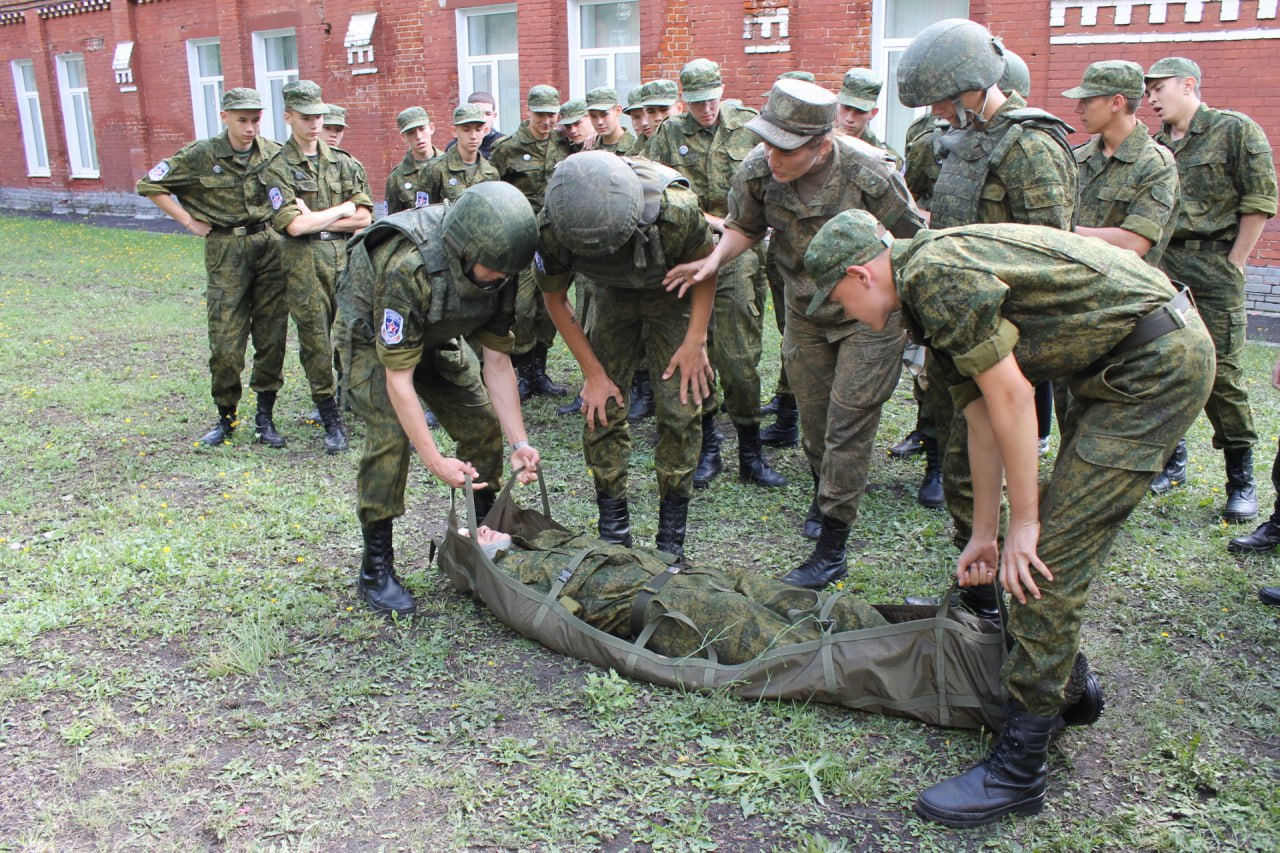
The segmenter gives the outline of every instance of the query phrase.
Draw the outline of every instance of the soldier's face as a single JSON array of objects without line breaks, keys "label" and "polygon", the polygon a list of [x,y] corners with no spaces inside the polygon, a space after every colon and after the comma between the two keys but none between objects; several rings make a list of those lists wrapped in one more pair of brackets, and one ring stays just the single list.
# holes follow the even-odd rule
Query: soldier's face
[{"label": "soldier's face", "polygon": [[627,112],[631,120],[633,129],[637,134],[646,138],[651,137],[655,129],[648,117],[644,108],[637,108]]},{"label": "soldier's face", "polygon": [[305,115],[292,111],[286,111],[284,118],[294,135],[304,142],[313,142],[318,140],[323,124],[323,114],[317,115]]},{"label": "soldier's face", "polygon": [[1113,119],[1124,111],[1123,100],[1122,96],[1097,96],[1077,99],[1076,112],[1085,131],[1092,134],[1100,133]]},{"label": "soldier's face", "polygon": [[1168,77],[1148,81],[1146,88],[1146,96],[1153,111],[1162,123],[1178,124],[1195,112],[1198,105],[1198,99],[1195,94],[1195,83],[1193,78]]},{"label": "soldier's face", "polygon": [[840,305],[846,318],[860,321],[875,331],[884,331],[891,315],[902,307],[894,284],[890,253],[886,250],[865,265],[847,267],[845,276],[834,287],[827,299]]},{"label": "soldier's face", "polygon": [[229,140],[233,148],[240,151],[247,150],[259,134],[262,110],[229,110],[221,112],[220,117],[227,127]]},{"label": "soldier's face", "polygon": [[478,153],[481,144],[486,134],[486,125],[481,122],[470,122],[453,126],[459,152],[465,162],[473,162]]},{"label": "soldier's face", "polygon": [[607,138],[611,137],[617,133],[620,125],[619,120],[620,108],[614,107],[606,110],[588,110],[588,118],[594,130],[599,136]]},{"label": "soldier's face", "polygon": [[402,135],[410,152],[415,159],[421,161],[429,159],[434,150],[432,139],[432,124],[427,124],[404,131]]},{"label": "soldier's face", "polygon": [[865,111],[841,104],[837,104],[837,126],[846,134],[853,137],[860,137],[865,130],[870,120],[878,114],[878,108],[870,111]]},{"label": "soldier's face", "polygon": [[721,99],[711,99],[711,100],[696,102],[687,104],[688,109],[700,126],[708,129],[717,123],[721,104]]},{"label": "soldier's face", "polygon": [[828,137],[819,137],[794,149],[783,149],[763,141],[772,178],[780,183],[790,183],[819,168],[824,164],[826,156],[831,151]]},{"label": "soldier's face", "polygon": [[[959,127],[959,120],[952,98],[931,104],[931,112],[935,117],[946,121],[954,127]],[[982,108],[985,92],[976,90],[962,93],[960,97],[961,103],[969,110],[975,113]]]},{"label": "soldier's face", "polygon": [[576,122],[562,126],[565,139],[572,144],[577,145],[586,141],[590,136],[592,132],[589,119],[585,116]]},{"label": "soldier's face", "polygon": [[644,111],[652,129],[651,134],[656,132],[662,123],[671,115],[677,112],[674,107],[650,106],[652,107],[645,107]]},{"label": "soldier's face", "polygon": [[346,128],[338,125],[324,125],[321,130],[320,139],[327,145],[336,147],[341,145]]},{"label": "soldier's face", "polygon": [[483,102],[479,102],[484,111],[485,121],[484,125],[485,129],[486,136],[492,129],[496,120],[496,113],[494,105]]},{"label": "soldier's face", "polygon": [[554,128],[558,118],[558,113],[536,112],[531,112],[528,121],[529,134],[539,141],[547,139]]},{"label": "soldier's face", "polygon": [[501,272],[487,267],[477,261],[465,275],[480,289],[488,291],[500,289],[511,277]]}]

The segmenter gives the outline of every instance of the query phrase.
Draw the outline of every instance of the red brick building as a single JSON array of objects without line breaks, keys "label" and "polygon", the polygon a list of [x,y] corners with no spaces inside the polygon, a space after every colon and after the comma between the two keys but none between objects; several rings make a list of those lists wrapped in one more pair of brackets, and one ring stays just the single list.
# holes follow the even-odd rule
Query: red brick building
[{"label": "red brick building", "polygon": [[[320,82],[327,100],[348,107],[351,125],[343,145],[365,163],[376,197],[390,168],[404,154],[393,116],[407,105],[423,104],[435,120],[438,145],[449,140],[448,115],[457,101],[478,88],[497,95],[501,125],[510,130],[522,117],[522,93],[535,83],[552,83],[567,98],[602,83],[614,83],[622,94],[645,78],[676,76],[684,61],[702,55],[722,63],[729,96],[756,106],[778,72],[805,67],[832,88],[851,65],[873,66],[889,80],[877,124],[889,140],[899,139],[911,113],[896,104],[893,81],[897,55],[921,28],[941,17],[967,16],[982,22],[1027,60],[1034,82],[1032,102],[1072,120],[1074,105],[1058,94],[1076,83],[1088,62],[1125,57],[1146,65],[1165,55],[1190,55],[1204,70],[1203,96],[1208,103],[1245,111],[1280,141],[1280,97],[1266,72],[1280,70],[1278,0],[931,0],[514,0],[505,4],[482,0],[330,0],[324,4],[282,0],[0,0],[0,60],[8,66],[11,83],[0,84],[0,120],[11,155],[0,161],[0,206],[152,213],[152,207],[132,193],[135,179],[188,140],[218,132],[217,101],[224,88],[251,85],[276,102],[283,83],[302,76]],[[1272,221],[1254,256],[1249,285],[1254,309],[1280,312],[1280,222]],[[265,131],[281,139],[280,109],[266,110]]]}]

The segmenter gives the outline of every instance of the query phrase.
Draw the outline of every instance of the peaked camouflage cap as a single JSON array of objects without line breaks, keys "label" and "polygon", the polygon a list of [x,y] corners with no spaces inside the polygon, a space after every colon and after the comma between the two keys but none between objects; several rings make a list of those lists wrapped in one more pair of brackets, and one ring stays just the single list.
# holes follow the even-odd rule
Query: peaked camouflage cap
[{"label": "peaked camouflage cap", "polygon": [[627,94],[626,104],[624,108],[625,112],[630,113],[635,110],[643,108],[644,104],[645,95],[648,83],[634,88]]},{"label": "peaked camouflage cap", "polygon": [[297,80],[284,85],[282,92],[284,100],[285,109],[305,116],[325,115],[327,111],[327,105],[323,102],[320,87],[314,82],[310,80]]},{"label": "peaked camouflage cap", "polygon": [[718,99],[722,97],[724,90],[720,66],[710,59],[697,58],[686,64],[680,72],[680,87],[683,93],[683,100],[687,103],[692,103]]},{"label": "peaked camouflage cap", "polygon": [[346,118],[347,112],[346,108],[335,104],[326,104],[326,111],[323,123],[326,126],[332,126],[349,127]]},{"label": "peaked camouflage cap", "polygon": [[1127,98],[1141,98],[1144,92],[1143,69],[1136,63],[1125,60],[1107,60],[1093,63],[1086,69],[1081,84],[1062,93],[1064,97],[1071,99],[1081,99],[1099,96],[1109,96],[1120,94]]},{"label": "peaked camouflage cap", "polygon": [[587,108],[586,103],[583,99],[572,99],[560,105],[560,116],[558,122],[559,125],[564,126],[576,123],[586,117]]},{"label": "peaked camouflage cap", "polygon": [[425,108],[418,106],[412,106],[399,113],[396,120],[398,129],[401,134],[413,129],[430,124],[429,116]]},{"label": "peaked camouflage cap", "polygon": [[829,91],[815,84],[796,79],[784,79],[776,82],[770,91],[768,100],[761,114],[750,120],[746,126],[771,145],[787,150],[795,149],[810,139],[831,132],[836,110],[836,97]]},{"label": "peaked camouflage cap", "polygon": [[615,87],[601,86],[591,90],[586,94],[585,102],[588,110],[607,110],[619,105],[619,100]]},{"label": "peaked camouflage cap", "polygon": [[464,103],[457,106],[453,113],[453,125],[458,125],[474,123],[486,123],[488,120],[485,114],[484,104],[478,103]]},{"label": "peaked camouflage cap", "polygon": [[[816,83],[816,76],[811,72],[800,70],[793,70],[780,73],[774,82],[785,79],[793,79],[800,80],[812,83]],[[767,91],[762,95],[767,99],[769,92]]]},{"label": "peaked camouflage cap", "polygon": [[222,96],[221,105],[222,110],[260,110],[264,108],[260,94],[257,89],[241,87],[226,90]]},{"label": "peaked camouflage cap", "polygon": [[548,85],[536,85],[530,88],[527,97],[527,106],[530,111],[544,113],[558,113],[560,109],[560,95],[557,89]]},{"label": "peaked camouflage cap", "polygon": [[807,310],[808,315],[816,313],[828,299],[831,292],[845,275],[848,267],[863,265],[873,260],[893,244],[893,239],[873,215],[863,210],[851,209],[840,213],[824,224],[807,248],[804,258],[804,266],[816,285],[816,292]]},{"label": "peaked camouflage cap", "polygon": [[838,101],[842,105],[866,112],[875,109],[883,86],[883,79],[869,68],[851,68],[844,75]]},{"label": "peaked camouflage cap", "polygon": [[1197,63],[1190,59],[1182,57],[1166,57],[1154,63],[1144,76],[1146,80],[1174,77],[1184,78],[1191,77],[1198,83],[1202,80],[1201,70]]},{"label": "peaked camouflage cap", "polygon": [[645,84],[646,92],[644,106],[649,107],[671,107],[680,100],[679,88],[675,81],[669,79],[659,78]]}]

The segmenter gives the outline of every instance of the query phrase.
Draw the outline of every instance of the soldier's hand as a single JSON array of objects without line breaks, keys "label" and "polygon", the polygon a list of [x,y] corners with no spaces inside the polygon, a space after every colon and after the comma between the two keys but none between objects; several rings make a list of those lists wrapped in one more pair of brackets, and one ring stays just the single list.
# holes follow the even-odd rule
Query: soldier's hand
[{"label": "soldier's hand", "polygon": [[515,451],[511,455],[512,468],[518,472],[516,476],[519,483],[526,484],[536,481],[538,477],[537,473],[540,462],[540,453],[531,445],[527,445]]},{"label": "soldier's hand", "polygon": [[185,226],[189,232],[201,238],[206,237],[211,233],[212,227],[210,224],[198,220],[192,219]]},{"label": "soldier's hand", "polygon": [[[434,463],[426,462],[428,468],[434,476],[452,488],[461,488],[465,485],[466,477],[471,477],[473,481],[478,479],[478,471],[469,463],[456,458],[440,456]],[[472,482],[473,489],[481,489],[487,487],[487,482]]]},{"label": "soldier's hand", "polygon": [[704,345],[694,345],[686,341],[676,350],[662,375],[662,380],[667,381],[678,372],[680,376],[679,386],[679,397],[682,405],[687,404],[690,398],[698,405],[709,396],[711,384],[714,374]]},{"label": "soldier's hand", "polygon": [[683,298],[689,288],[705,280],[717,271],[711,265],[708,259],[701,260],[678,265],[670,269],[664,277],[663,284],[668,292],[676,292],[677,298]]},{"label": "soldier's hand", "polygon": [[1005,538],[1004,548],[1000,562],[1000,578],[1002,586],[1022,604],[1026,604],[1026,598],[1028,591],[1035,600],[1041,598],[1041,593],[1036,584],[1031,569],[1035,569],[1045,580],[1053,581],[1053,576],[1049,569],[1040,559],[1036,551],[1040,527],[1038,522],[1011,523]]},{"label": "soldier's hand", "polygon": [[963,587],[976,586],[993,583],[996,578],[996,573],[999,562],[999,551],[995,539],[976,539],[970,538],[958,560],[956,574],[958,584]]},{"label": "soldier's hand", "polygon": [[582,410],[585,414],[587,429],[594,431],[597,425],[607,428],[606,408],[610,399],[616,400],[618,407],[624,407],[623,395],[617,385],[606,377],[602,380],[584,379],[582,392],[583,404]]},{"label": "soldier's hand", "polygon": [[312,212],[311,210],[303,198],[299,197],[295,197],[295,203],[301,215],[302,214],[307,214]]}]

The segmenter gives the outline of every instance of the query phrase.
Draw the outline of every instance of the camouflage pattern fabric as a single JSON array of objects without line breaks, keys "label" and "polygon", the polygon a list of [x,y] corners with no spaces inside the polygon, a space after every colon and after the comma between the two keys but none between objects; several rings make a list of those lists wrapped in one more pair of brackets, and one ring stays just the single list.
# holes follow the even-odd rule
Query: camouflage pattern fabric
[{"label": "camouflage pattern fabric", "polygon": [[425,161],[416,161],[411,153],[407,153],[401,162],[394,167],[388,176],[386,183],[386,195],[387,211],[389,215],[408,209],[425,206],[430,203],[424,185],[426,177],[426,167],[435,157]]},{"label": "camouflage pattern fabric", "polygon": [[464,164],[456,147],[448,149],[445,154],[430,161],[423,170],[423,191],[427,193],[429,204],[436,204],[445,201],[455,201],[466,188],[484,181],[501,180],[498,170],[482,156],[478,156],[476,166],[470,167]]},{"label": "camouflage pattern fabric", "polygon": [[732,178],[760,139],[745,124],[757,115],[757,111],[741,106],[722,104],[717,124],[712,128],[703,128],[689,112],[665,120],[650,140],[647,157],[672,167],[688,178],[706,213],[721,217],[726,216],[728,194]]},{"label": "camouflage pattern fabric", "polygon": [[[764,270],[772,302],[775,322],[780,334],[785,334],[785,325],[786,305],[784,293],[784,281],[778,269],[772,238],[769,238],[765,251]],[[778,395],[790,394],[791,390],[786,373],[785,364],[780,364],[778,381],[774,393]]]},{"label": "camouflage pattern fabric", "polygon": [[945,153],[940,143],[946,124],[937,119],[930,113],[926,113],[911,123],[905,136],[904,178],[912,196],[922,209],[930,209],[934,186],[941,171],[941,163]]},{"label": "camouflage pattern fabric", "polygon": [[889,146],[877,136],[868,124],[859,138],[873,146],[881,149],[891,156],[895,171],[901,172],[904,166],[904,158]]},{"label": "camouflage pattern fabric", "polygon": [[[1036,715],[1056,715],[1076,652],[1090,581],[1103,566],[1118,531],[1208,397],[1214,370],[1213,342],[1193,312],[1185,327],[1116,356],[1107,355],[1142,317],[1175,296],[1168,279],[1127,251],[1056,230],[1005,225],[981,225],[920,234],[912,241],[898,241],[891,253],[905,318],[928,345],[945,375],[930,373],[930,385],[946,383],[960,408],[979,396],[971,377],[988,369],[1012,351],[1029,381],[1066,376],[1071,384],[1070,441],[1060,450],[1053,474],[1041,494],[1039,555],[1055,576],[1052,582],[1036,577],[1043,598],[1011,603],[1010,632],[1016,641],[1002,674],[1010,693]],[[968,455],[965,436],[954,429],[947,452],[948,467]]]},{"label": "camouflage pattern fabric", "polygon": [[623,135],[617,142],[610,144],[598,138],[594,150],[600,150],[607,151],[621,155],[627,155],[631,154],[631,150],[636,144],[637,138],[634,132],[629,129],[624,129]]},{"label": "camouflage pattern fabric", "polygon": [[526,196],[536,213],[541,210],[547,181],[556,164],[568,155],[568,147],[557,140],[553,131],[546,140],[537,140],[529,133],[527,119],[519,127],[515,133],[504,138],[494,146],[490,162],[498,173],[500,179],[512,184]]}]

